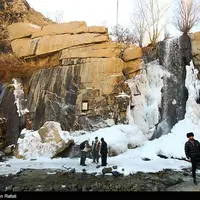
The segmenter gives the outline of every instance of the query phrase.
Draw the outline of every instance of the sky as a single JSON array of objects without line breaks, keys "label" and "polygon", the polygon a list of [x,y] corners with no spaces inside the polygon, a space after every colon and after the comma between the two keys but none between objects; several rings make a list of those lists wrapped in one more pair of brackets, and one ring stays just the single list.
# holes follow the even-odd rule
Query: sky
[{"label": "sky", "polygon": [[[32,7],[38,11],[42,12],[43,14],[47,14],[48,12],[53,13],[57,10],[62,11],[63,11],[64,15],[63,17],[63,21],[67,22],[68,21],[74,21],[78,20],[82,21],[86,21],[88,25],[102,25],[113,26],[116,22],[116,14],[117,0],[100,0],[102,1],[96,0],[52,0],[28,0],[28,2],[31,6]],[[133,9],[133,1],[131,0],[119,0],[119,23],[124,24],[122,25],[128,26],[129,23],[129,19]]]},{"label": "sky", "polygon": [[[51,18],[57,11],[64,14],[61,22],[78,21],[85,21],[89,25],[101,25],[105,26],[109,28],[113,27],[116,23],[117,19],[117,0],[100,0],[102,1],[96,0],[55,0],[27,0],[31,7],[40,12],[46,16]],[[118,8],[118,21],[121,26],[131,28],[131,18],[132,14],[136,8],[136,0],[118,0],[119,3]],[[170,15],[172,15],[173,5],[178,0],[158,0],[162,3],[173,1],[169,10]],[[176,36],[180,34],[172,25],[169,25],[169,29],[172,36]]]}]

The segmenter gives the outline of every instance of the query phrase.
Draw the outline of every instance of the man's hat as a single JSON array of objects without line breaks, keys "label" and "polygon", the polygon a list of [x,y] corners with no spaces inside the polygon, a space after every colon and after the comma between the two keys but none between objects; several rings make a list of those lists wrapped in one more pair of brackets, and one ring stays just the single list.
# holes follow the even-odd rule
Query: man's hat
[{"label": "man's hat", "polygon": [[187,133],[187,138],[192,137],[190,136],[194,136],[194,134],[192,132],[188,132],[190,133]]}]

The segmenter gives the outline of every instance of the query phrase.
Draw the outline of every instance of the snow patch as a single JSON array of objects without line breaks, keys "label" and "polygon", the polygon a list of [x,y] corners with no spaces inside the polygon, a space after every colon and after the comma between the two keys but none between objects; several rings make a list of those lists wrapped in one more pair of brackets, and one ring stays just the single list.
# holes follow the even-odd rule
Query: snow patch
[{"label": "snow patch", "polygon": [[15,88],[14,93],[15,99],[15,103],[17,107],[17,110],[19,117],[23,115],[24,115],[30,111],[26,108],[25,108],[23,103],[24,101],[24,95],[23,86],[21,82],[17,79],[12,79],[13,84],[12,82],[12,84],[14,87]]}]

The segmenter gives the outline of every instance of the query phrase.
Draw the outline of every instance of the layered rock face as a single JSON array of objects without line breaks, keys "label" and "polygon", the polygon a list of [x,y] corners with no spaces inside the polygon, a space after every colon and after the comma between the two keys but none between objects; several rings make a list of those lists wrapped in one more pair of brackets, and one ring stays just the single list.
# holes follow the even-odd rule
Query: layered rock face
[{"label": "layered rock face", "polygon": [[81,129],[88,130],[94,130],[97,128],[108,126],[108,119],[112,119],[116,123],[126,123],[126,110],[129,103],[130,90],[125,80],[135,77],[136,74],[140,73],[142,52],[140,48],[134,45],[127,46],[123,44],[112,42],[109,38],[106,27],[96,26],[88,27],[86,23],[82,21],[76,21],[74,22],[48,25],[42,28],[28,23],[19,23],[8,26],[8,30],[12,43],[11,43],[14,54],[18,57],[22,59],[40,62],[43,66],[38,72],[34,74],[30,80],[27,107],[30,112],[30,118],[33,129],[38,129],[47,121],[56,121],[60,123],[63,130],[77,130]]}]

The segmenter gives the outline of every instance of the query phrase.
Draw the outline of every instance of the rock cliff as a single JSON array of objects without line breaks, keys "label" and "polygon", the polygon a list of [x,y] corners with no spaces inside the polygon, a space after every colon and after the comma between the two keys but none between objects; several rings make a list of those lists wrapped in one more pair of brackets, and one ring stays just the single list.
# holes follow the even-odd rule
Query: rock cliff
[{"label": "rock cliff", "polygon": [[[28,63],[34,63],[35,70],[31,75],[27,91],[27,101],[26,105],[29,112],[26,116],[29,120],[27,128],[37,130],[47,121],[55,121],[60,123],[63,130],[71,131],[76,130],[95,130],[101,127],[105,127],[111,124],[123,123],[127,123],[126,114],[130,99],[130,90],[125,80],[135,77],[136,74],[140,73],[142,53],[140,47],[133,45],[129,46],[111,41],[108,35],[108,31],[105,27],[99,26],[89,26],[83,21],[75,21],[73,22],[47,25],[42,27],[35,24],[27,23],[14,23],[8,26],[7,28],[11,42],[12,50],[16,57]],[[25,69],[31,71],[33,67],[28,67]]]}]

